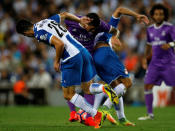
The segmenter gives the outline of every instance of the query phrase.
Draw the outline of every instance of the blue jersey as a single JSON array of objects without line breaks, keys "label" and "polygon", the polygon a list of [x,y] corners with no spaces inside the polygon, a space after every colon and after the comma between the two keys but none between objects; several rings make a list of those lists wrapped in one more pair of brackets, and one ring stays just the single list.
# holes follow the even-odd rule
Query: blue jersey
[{"label": "blue jersey", "polygon": [[60,16],[58,14],[46,19],[42,20],[34,24],[34,35],[37,39],[37,40],[45,43],[49,45],[51,44],[51,40],[52,36],[55,36],[64,43],[64,50],[61,61],[63,61],[64,62],[78,54],[84,47],[75,39],[73,37],[66,28],[61,25],[60,24]]}]

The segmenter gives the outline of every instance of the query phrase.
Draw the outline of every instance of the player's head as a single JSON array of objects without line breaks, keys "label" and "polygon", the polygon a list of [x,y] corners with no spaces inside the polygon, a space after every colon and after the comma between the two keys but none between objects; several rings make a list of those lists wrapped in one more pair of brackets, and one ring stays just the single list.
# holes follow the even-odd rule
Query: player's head
[{"label": "player's head", "polygon": [[33,24],[30,22],[26,20],[19,20],[16,25],[16,31],[19,33],[29,37],[33,37],[34,35],[33,28]]},{"label": "player's head", "polygon": [[99,27],[100,23],[100,19],[98,15],[95,13],[88,13],[86,16],[91,19],[91,23],[90,21],[86,27],[85,25],[85,29],[88,31],[94,32],[97,27]]},{"label": "player's head", "polygon": [[157,4],[153,5],[153,6],[150,11],[150,14],[152,18],[155,22],[155,23],[160,24],[164,21],[167,21],[169,17],[169,13],[167,8],[162,4],[158,3],[160,4]]}]

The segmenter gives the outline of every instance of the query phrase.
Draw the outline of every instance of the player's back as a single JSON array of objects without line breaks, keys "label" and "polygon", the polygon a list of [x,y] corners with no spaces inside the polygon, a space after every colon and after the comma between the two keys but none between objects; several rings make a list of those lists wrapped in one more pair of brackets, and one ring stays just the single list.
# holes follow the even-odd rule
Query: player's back
[{"label": "player's back", "polygon": [[152,46],[152,53],[153,51],[152,58],[152,62],[158,63],[161,64],[159,65],[164,64],[175,58],[175,56],[173,48],[169,48],[168,50],[164,50],[160,47],[164,44],[166,44],[170,42],[175,41],[175,27],[171,24],[167,22],[165,22],[157,28],[156,25],[152,25],[148,27],[147,32],[147,38],[148,44]]},{"label": "player's back", "polygon": [[45,19],[38,22],[39,23],[34,24],[34,34],[37,39],[38,40],[47,44],[50,45],[50,41],[52,36],[55,36],[64,43],[64,50],[62,58],[65,61],[71,58],[79,53],[84,47],[77,41],[76,41],[66,28],[59,24],[59,21],[57,21],[53,19]]},{"label": "player's back", "polygon": [[[101,32],[109,32],[110,28],[111,28],[110,25],[101,20],[100,23],[99,27],[97,28],[95,32],[89,32],[87,31],[78,23],[67,20],[66,19],[65,23],[69,31],[74,37],[77,40],[92,54],[93,54],[94,48],[94,40],[96,35]],[[81,17],[80,15],[79,17]]]}]

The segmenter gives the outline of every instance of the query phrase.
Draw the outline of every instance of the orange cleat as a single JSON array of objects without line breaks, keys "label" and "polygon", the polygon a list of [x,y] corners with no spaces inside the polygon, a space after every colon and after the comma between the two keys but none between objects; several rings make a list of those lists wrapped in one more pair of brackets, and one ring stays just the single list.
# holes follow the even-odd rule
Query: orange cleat
[{"label": "orange cleat", "polygon": [[70,114],[70,116],[69,121],[72,122],[79,120],[78,119],[78,117],[76,111],[72,111]]},{"label": "orange cleat", "polygon": [[88,117],[85,121],[85,123],[84,124],[88,126],[96,126],[96,122],[94,121],[93,117]]},{"label": "orange cleat", "polygon": [[94,128],[96,129],[100,128],[106,118],[107,113],[104,111],[97,111],[97,113],[94,117],[94,122],[95,120],[96,124]]},{"label": "orange cleat", "polygon": [[113,118],[111,114],[107,113],[107,117],[106,115],[107,120],[108,120],[112,123],[110,124],[119,125],[117,121]]}]

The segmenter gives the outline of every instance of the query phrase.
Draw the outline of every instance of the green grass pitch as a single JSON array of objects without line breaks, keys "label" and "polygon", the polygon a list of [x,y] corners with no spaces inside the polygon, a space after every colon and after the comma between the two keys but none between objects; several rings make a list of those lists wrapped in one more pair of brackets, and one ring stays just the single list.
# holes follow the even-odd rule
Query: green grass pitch
[{"label": "green grass pitch", "polygon": [[[1,105],[0,110],[0,131],[89,131],[96,130],[98,129],[93,129],[93,127],[89,127],[85,126],[84,125],[77,122],[72,123],[68,121],[69,114],[69,110],[68,107],[34,107],[30,106],[24,107],[2,107]],[[155,113],[155,120],[147,121],[138,121],[137,118],[145,113],[145,107],[131,107],[127,106],[126,108],[125,106],[125,115],[126,113],[128,119],[136,123],[135,127],[116,126],[112,125],[107,121],[104,122],[103,126],[99,129],[97,130],[104,131],[175,131],[175,107],[157,108],[156,107],[154,111]]]}]

